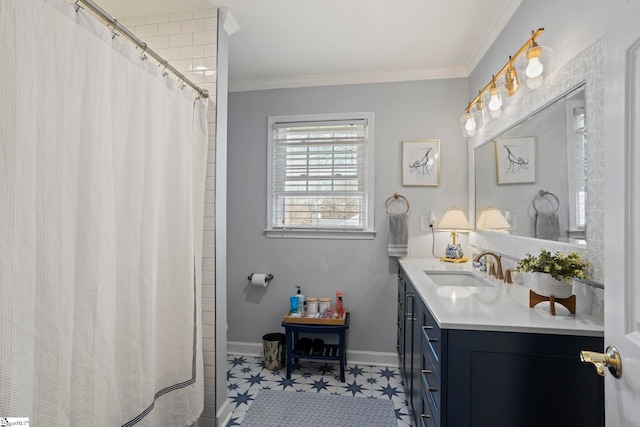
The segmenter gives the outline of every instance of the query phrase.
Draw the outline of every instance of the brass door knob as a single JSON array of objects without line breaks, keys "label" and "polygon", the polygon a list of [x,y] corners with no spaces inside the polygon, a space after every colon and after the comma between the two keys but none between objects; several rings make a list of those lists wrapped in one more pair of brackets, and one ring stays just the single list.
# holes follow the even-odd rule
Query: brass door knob
[{"label": "brass door knob", "polygon": [[609,371],[614,377],[619,379],[622,374],[622,363],[620,355],[616,347],[614,346],[608,346],[605,353],[600,353],[588,351],[580,351],[580,357],[581,361],[587,363],[592,363],[596,368],[597,372],[600,376],[604,376],[605,372],[604,368],[607,367]]}]

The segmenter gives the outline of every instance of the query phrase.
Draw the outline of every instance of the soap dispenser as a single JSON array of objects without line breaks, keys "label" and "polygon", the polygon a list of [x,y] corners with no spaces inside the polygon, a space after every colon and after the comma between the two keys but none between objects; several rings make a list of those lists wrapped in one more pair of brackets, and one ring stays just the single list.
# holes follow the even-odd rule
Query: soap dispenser
[{"label": "soap dispenser", "polygon": [[297,292],[296,293],[299,299],[298,305],[299,309],[299,312],[302,313],[305,307],[304,295],[301,292],[301,286],[296,286],[297,290]]}]

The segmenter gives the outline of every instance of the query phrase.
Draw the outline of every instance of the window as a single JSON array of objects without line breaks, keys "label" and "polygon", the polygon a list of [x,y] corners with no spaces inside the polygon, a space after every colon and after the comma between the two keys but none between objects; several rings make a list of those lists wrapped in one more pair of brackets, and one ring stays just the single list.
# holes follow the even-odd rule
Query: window
[{"label": "window", "polygon": [[269,117],[268,194],[268,215],[267,237],[308,237],[373,238],[373,113],[353,113],[349,114],[287,116]]}]

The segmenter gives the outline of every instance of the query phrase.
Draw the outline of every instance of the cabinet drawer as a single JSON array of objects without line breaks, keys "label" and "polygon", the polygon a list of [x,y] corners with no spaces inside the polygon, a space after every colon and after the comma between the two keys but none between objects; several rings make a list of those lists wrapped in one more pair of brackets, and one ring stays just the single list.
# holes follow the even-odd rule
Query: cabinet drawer
[{"label": "cabinet drawer", "polygon": [[421,316],[422,342],[423,348],[428,349],[432,353],[436,363],[438,372],[440,370],[441,356],[441,331],[434,319],[427,310],[423,310]]},{"label": "cabinet drawer", "polygon": [[424,393],[421,393],[420,403],[420,407],[416,414],[416,419],[417,425],[421,427],[438,427],[439,425],[438,421],[436,417],[432,412],[431,408],[428,402],[427,397]]},{"label": "cabinet drawer", "polygon": [[434,364],[434,360],[429,350],[423,347],[421,359],[421,391],[431,408],[431,413],[439,420],[442,409],[441,404],[441,398],[442,394],[440,373],[438,369]]}]

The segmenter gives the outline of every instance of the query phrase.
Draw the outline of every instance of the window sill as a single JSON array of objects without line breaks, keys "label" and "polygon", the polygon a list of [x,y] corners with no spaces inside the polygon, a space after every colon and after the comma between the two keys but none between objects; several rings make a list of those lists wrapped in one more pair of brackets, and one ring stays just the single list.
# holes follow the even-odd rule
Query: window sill
[{"label": "window sill", "polygon": [[266,229],[265,234],[267,238],[301,239],[326,239],[349,240],[371,240],[375,238],[375,231],[351,231],[311,230],[280,230]]}]

